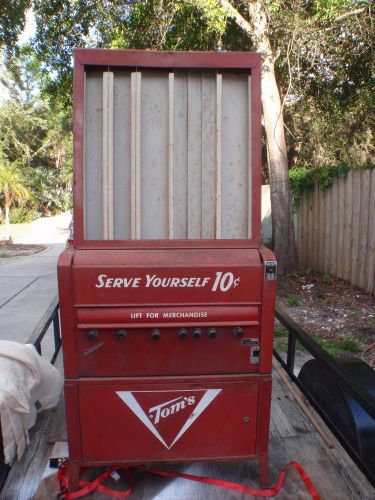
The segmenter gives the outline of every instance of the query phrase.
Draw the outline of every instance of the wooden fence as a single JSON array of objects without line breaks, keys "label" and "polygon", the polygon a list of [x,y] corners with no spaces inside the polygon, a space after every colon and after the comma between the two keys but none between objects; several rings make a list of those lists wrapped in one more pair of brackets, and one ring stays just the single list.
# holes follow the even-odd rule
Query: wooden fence
[{"label": "wooden fence", "polygon": [[368,292],[375,293],[375,169],[371,170],[351,171],[347,176],[335,180],[331,188],[324,191],[317,185],[311,197],[304,196],[297,212],[297,243],[301,264],[314,270],[347,280]]}]

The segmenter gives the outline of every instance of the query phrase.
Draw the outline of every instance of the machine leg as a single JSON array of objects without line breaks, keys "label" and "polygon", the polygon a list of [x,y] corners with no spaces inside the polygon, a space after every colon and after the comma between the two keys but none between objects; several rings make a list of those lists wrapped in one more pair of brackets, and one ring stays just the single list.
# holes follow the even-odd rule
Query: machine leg
[{"label": "machine leg", "polygon": [[258,461],[259,467],[260,487],[264,489],[269,487],[269,483],[268,462],[268,454],[261,454],[259,457]]},{"label": "machine leg", "polygon": [[69,465],[69,484],[68,491],[71,492],[75,491],[79,489],[79,483],[78,485],[80,472],[80,467],[79,463],[70,462]]}]

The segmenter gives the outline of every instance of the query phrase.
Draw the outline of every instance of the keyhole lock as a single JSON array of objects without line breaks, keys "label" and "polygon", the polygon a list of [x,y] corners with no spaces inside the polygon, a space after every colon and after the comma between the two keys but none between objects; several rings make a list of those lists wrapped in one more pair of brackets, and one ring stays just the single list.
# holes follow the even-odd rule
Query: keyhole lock
[{"label": "keyhole lock", "polygon": [[244,416],[243,418],[243,422],[246,424],[248,424],[250,420],[251,419],[247,416]]}]

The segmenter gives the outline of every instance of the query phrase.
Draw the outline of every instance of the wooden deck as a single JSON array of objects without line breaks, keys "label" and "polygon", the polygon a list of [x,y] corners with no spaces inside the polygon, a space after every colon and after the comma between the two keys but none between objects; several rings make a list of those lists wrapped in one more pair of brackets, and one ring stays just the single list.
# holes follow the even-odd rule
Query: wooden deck
[{"label": "wooden deck", "polygon": [[[273,375],[274,382],[273,389],[269,454],[270,452],[270,476],[272,484],[276,482],[279,472],[288,462],[295,460],[301,463],[313,482],[322,500],[375,499],[375,490],[363,475],[315,412],[306,402],[295,385],[292,389],[281,368],[275,363]],[[50,500],[56,498],[58,491],[56,480],[56,471],[48,467],[50,456],[64,456],[66,448],[63,403],[56,410],[42,413],[39,417],[36,425],[31,432],[31,443],[21,462],[12,467],[6,483],[0,495],[1,500]],[[225,499],[236,500],[252,498],[248,495],[180,479],[171,479],[150,475],[143,471],[136,471],[134,491],[130,498],[146,500],[189,500],[196,499],[208,500]],[[165,469],[199,475],[203,475],[240,483],[254,488],[258,488],[258,475],[257,464],[254,460],[237,462],[180,464],[164,466]],[[310,496],[296,472],[292,470],[288,475],[283,490],[276,498],[286,500],[308,499]],[[122,479],[116,483],[110,478],[108,485],[114,489],[126,487]],[[97,492],[85,497],[97,500],[108,499],[107,495]],[[91,469],[86,472],[88,478],[96,472]]]}]

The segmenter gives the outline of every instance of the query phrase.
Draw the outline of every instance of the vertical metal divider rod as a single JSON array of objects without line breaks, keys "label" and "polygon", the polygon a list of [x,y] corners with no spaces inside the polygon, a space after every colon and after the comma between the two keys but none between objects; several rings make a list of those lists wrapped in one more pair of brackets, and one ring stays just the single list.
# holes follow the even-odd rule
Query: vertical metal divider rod
[{"label": "vertical metal divider rod", "polygon": [[169,165],[168,174],[168,238],[173,240],[174,234],[174,73],[169,73],[169,90],[168,94],[169,98],[169,114],[168,123],[169,127],[168,134],[168,167]]},{"label": "vertical metal divider rod", "polygon": [[216,206],[215,213],[216,211],[215,224],[215,238],[220,240],[221,236],[221,212],[222,208],[221,169],[221,155],[222,121],[222,75],[217,73],[216,78]]},{"label": "vertical metal divider rod", "polygon": [[294,373],[295,358],[296,344],[296,338],[294,334],[290,331],[289,332],[288,339],[287,356],[287,360],[286,364],[291,373]]},{"label": "vertical metal divider rod", "polygon": [[248,181],[247,206],[249,207],[248,212],[248,220],[247,224],[248,228],[248,232],[247,236],[251,239],[253,235],[252,234],[252,212],[250,208],[252,205],[252,142],[252,105],[251,107],[252,99],[252,79],[249,73],[248,80],[248,111],[247,115],[248,119],[248,162],[249,168],[247,169]]},{"label": "vertical metal divider rod", "polygon": [[103,240],[113,239],[114,234],[113,229],[113,76],[113,72],[103,72]]}]

